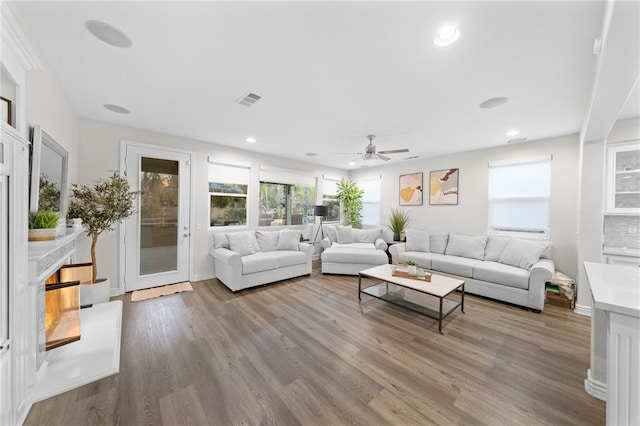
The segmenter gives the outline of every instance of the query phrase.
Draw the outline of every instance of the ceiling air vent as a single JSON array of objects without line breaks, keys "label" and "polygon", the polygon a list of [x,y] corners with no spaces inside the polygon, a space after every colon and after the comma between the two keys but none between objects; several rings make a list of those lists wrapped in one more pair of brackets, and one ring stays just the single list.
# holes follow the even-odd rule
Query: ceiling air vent
[{"label": "ceiling air vent", "polygon": [[259,100],[261,99],[261,96],[256,94],[252,92],[246,92],[241,98],[237,100],[237,104],[238,103],[247,107],[251,107],[253,105]]}]

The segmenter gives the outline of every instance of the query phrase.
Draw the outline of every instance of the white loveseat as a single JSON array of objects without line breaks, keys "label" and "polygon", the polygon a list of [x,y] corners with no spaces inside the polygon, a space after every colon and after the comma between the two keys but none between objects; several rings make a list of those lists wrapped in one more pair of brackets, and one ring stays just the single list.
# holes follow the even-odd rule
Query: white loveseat
[{"label": "white loveseat", "polygon": [[408,260],[414,261],[418,266],[440,274],[459,278],[465,280],[465,292],[471,293],[522,306],[539,312],[544,309],[546,283],[551,280],[555,265],[551,259],[551,242],[492,236],[468,236],[453,234],[432,233],[420,230],[411,229],[406,231],[406,243],[393,244],[389,249],[394,264],[401,264]]},{"label": "white loveseat", "polygon": [[210,252],[213,257],[216,277],[231,290],[235,292],[243,289],[299,276],[311,274],[313,246],[309,244],[300,242],[300,231],[284,229],[279,231],[244,231],[214,234],[214,244]]},{"label": "white loveseat", "polygon": [[389,260],[386,250],[388,246],[383,238],[382,228],[378,227],[363,229],[353,229],[348,226],[329,226],[325,227],[327,235],[321,242],[323,249],[321,256],[322,273],[356,275],[362,270],[383,264],[387,264]]}]

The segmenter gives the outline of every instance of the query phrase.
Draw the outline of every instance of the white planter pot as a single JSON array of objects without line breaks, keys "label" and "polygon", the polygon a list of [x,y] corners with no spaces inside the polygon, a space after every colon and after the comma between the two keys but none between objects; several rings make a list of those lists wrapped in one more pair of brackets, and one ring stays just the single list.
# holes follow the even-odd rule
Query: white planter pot
[{"label": "white planter pot", "polygon": [[408,275],[412,276],[416,276],[417,268],[417,266],[415,265],[407,265],[407,271]]},{"label": "white planter pot", "polygon": [[98,278],[94,284],[82,284],[80,290],[80,306],[87,306],[95,304],[104,303],[108,302],[110,297],[110,279]]}]

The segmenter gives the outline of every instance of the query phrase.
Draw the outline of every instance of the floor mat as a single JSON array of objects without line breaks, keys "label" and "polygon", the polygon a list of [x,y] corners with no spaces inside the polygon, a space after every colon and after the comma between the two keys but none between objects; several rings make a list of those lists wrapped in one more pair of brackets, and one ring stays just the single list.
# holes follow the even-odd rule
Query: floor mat
[{"label": "floor mat", "polygon": [[157,287],[141,290],[134,291],[131,296],[131,301],[135,302],[152,298],[188,291],[194,291],[189,281],[184,282],[168,285]]}]

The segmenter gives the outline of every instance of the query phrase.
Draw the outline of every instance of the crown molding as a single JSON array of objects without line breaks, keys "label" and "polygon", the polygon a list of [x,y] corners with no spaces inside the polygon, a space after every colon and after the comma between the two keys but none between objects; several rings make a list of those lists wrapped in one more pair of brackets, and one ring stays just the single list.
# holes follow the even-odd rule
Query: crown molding
[{"label": "crown molding", "polygon": [[0,12],[1,20],[1,34],[3,49],[8,48],[18,61],[25,71],[44,69],[43,65],[37,54],[31,45],[18,24],[6,2],[0,2],[1,6]]}]

